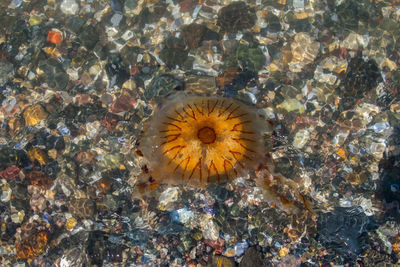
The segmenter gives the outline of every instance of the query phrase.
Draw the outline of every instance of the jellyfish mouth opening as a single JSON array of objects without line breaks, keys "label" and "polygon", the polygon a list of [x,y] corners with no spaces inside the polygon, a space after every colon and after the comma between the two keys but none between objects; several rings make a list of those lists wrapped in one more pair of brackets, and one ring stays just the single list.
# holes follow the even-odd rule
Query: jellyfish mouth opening
[{"label": "jellyfish mouth opening", "polygon": [[198,130],[197,135],[197,136],[201,142],[205,144],[209,144],[214,143],[216,139],[216,135],[214,129],[206,126]]}]

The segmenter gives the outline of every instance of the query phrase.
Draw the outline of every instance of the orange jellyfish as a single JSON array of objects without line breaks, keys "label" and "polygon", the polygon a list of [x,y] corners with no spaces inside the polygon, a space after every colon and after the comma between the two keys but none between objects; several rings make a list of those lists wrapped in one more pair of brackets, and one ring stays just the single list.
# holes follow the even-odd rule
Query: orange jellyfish
[{"label": "orange jellyfish", "polygon": [[204,187],[211,183],[219,183],[232,180],[238,176],[245,175],[248,171],[256,168],[264,160],[266,151],[264,137],[272,132],[270,124],[258,114],[256,109],[234,99],[215,96],[206,97],[200,96],[180,95],[165,103],[154,115],[148,125],[140,144],[140,149],[149,163],[150,173],[157,183],[185,184],[197,187]]}]

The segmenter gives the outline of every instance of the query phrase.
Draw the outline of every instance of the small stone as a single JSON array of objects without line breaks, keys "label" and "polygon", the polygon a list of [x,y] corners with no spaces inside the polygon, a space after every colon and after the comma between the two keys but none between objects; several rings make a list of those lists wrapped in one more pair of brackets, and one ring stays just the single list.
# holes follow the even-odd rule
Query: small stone
[{"label": "small stone", "polygon": [[177,66],[182,67],[187,59],[188,55],[188,52],[181,48],[177,47],[165,47],[160,53],[160,57],[163,61],[169,68],[173,69]]},{"label": "small stone", "polygon": [[342,44],[342,48],[343,47],[350,50],[355,50],[359,49],[360,45],[363,49],[364,48],[368,45],[368,38],[353,32],[352,32],[343,40]]},{"label": "small stone", "polygon": [[163,98],[175,91],[183,88],[183,83],[172,76],[168,75],[159,75],[154,77],[149,85],[150,86],[146,86],[145,94],[144,95],[147,101],[148,100],[152,99],[155,97]]},{"label": "small stone", "polygon": [[303,9],[304,7],[304,0],[293,0],[293,6],[294,8]]},{"label": "small stone", "polygon": [[22,0],[12,0],[8,7],[11,9],[14,9],[20,7],[22,3]]},{"label": "small stone", "polygon": [[339,95],[342,98],[339,104],[339,109],[342,111],[346,110],[351,109],[356,105],[358,99],[360,99],[377,85],[382,79],[377,63],[372,59],[366,60],[361,56],[356,56],[350,60],[346,74],[346,76],[341,81]]},{"label": "small stone", "polygon": [[225,65],[227,68],[241,66],[241,68],[247,71],[252,72],[257,72],[261,70],[266,63],[266,58],[263,52],[260,48],[256,47],[251,47],[242,44],[238,44],[235,48],[235,50],[233,53],[229,54],[225,61]]},{"label": "small stone", "polygon": [[257,266],[262,267],[266,266],[263,261],[261,253],[257,251],[254,247],[250,247],[246,252],[241,261],[239,265],[239,267],[255,267]]},{"label": "small stone", "polygon": [[234,248],[234,254],[233,256],[237,257],[241,257],[246,251],[249,247],[249,246],[248,242],[244,241],[242,242],[237,242],[233,248]]},{"label": "small stone", "polygon": [[185,90],[196,93],[211,93],[215,92],[216,88],[215,77],[209,76],[205,76],[191,75],[187,77],[186,77],[184,83],[185,81]]},{"label": "small stone", "polygon": [[297,110],[300,114],[304,113],[305,109],[304,105],[298,100],[293,98],[292,98],[284,100],[281,104],[280,104],[276,107],[281,108],[282,108],[288,112],[294,111]]},{"label": "small stone", "polygon": [[310,134],[308,130],[304,129],[300,130],[296,133],[296,134],[293,141],[293,146],[299,149],[303,148],[306,143],[307,143],[310,138]]},{"label": "small stone", "polygon": [[207,28],[205,26],[193,23],[188,25],[184,27],[182,31],[183,39],[185,43],[188,47],[190,49],[199,47],[200,42],[201,42],[203,37],[206,32]]},{"label": "small stone", "polygon": [[38,193],[34,193],[31,197],[29,202],[32,210],[36,213],[39,213],[44,211],[45,208],[46,210],[47,205],[47,201],[45,197]]},{"label": "small stone", "polygon": [[380,159],[383,157],[383,153],[384,153],[386,149],[386,145],[384,141],[382,139],[382,142],[373,142],[367,146],[367,151],[371,154],[375,156],[375,158]]},{"label": "small stone", "polygon": [[163,192],[162,192],[159,198],[159,209],[164,211],[167,210],[171,209],[172,203],[177,201],[179,196],[179,192],[178,187],[170,187],[172,188],[168,188]]},{"label": "small stone", "polygon": [[112,132],[110,133],[114,132],[114,131],[118,124],[118,121],[122,120],[122,117],[119,116],[112,113],[107,113],[103,119],[103,120],[100,121],[101,125],[104,125],[102,126],[106,127],[107,131]]},{"label": "small stone", "polygon": [[20,211],[19,211],[15,213],[11,214],[11,221],[14,223],[19,224],[23,222],[25,216],[25,212],[26,211],[22,210]]},{"label": "small stone", "polygon": [[95,122],[90,122],[86,123],[87,138],[90,139],[94,138],[98,134],[101,125],[99,121],[93,121]]},{"label": "small stone", "polygon": [[15,73],[13,64],[10,63],[5,60],[1,60],[3,61],[0,61],[0,85],[4,85],[8,80],[13,78]]},{"label": "small stone", "polygon": [[306,33],[301,32],[301,33],[296,34],[296,35],[292,44],[291,45],[291,49],[293,57],[292,59],[292,63],[301,62],[305,64],[308,64],[313,62],[317,55],[319,51],[320,45],[320,43],[312,40],[310,36]]},{"label": "small stone", "polygon": [[268,31],[272,32],[276,32],[280,31],[282,27],[280,23],[279,17],[272,13],[273,12],[268,12],[268,13],[265,19],[267,23],[268,26],[267,27]]},{"label": "small stone", "polygon": [[121,164],[122,160],[123,162],[122,155],[119,153],[115,153],[113,154],[108,154],[104,155],[100,164],[101,167],[107,169],[120,169],[122,165]]},{"label": "small stone", "polygon": [[60,44],[63,40],[62,32],[56,29],[54,29],[49,31],[47,37],[47,41],[48,41],[54,44]]},{"label": "small stone", "polygon": [[0,199],[2,202],[6,202],[10,201],[12,193],[12,189],[10,187],[8,183],[6,183],[2,186],[1,190],[1,194]]},{"label": "small stone", "polygon": [[124,8],[126,13],[130,15],[138,15],[140,9],[137,8],[137,6],[139,2],[136,0],[126,0],[125,3]]},{"label": "small stone", "polygon": [[194,216],[194,212],[193,211],[188,209],[189,208],[184,207],[184,208],[179,209],[176,211],[179,218],[179,221],[184,224],[185,224],[189,223]]},{"label": "small stone", "polygon": [[254,26],[256,20],[256,16],[255,11],[247,6],[244,2],[238,1],[224,7],[220,11],[218,15],[218,20],[217,25],[221,27],[224,32],[235,32],[250,28]]},{"label": "small stone", "polygon": [[45,252],[49,239],[49,233],[46,231],[41,231],[37,233],[35,233],[22,240],[18,243],[16,245],[16,250],[17,258],[20,259],[32,259],[40,255]]},{"label": "small stone", "polygon": [[342,148],[339,148],[337,152],[335,153],[343,159],[346,159],[347,155],[346,150]]},{"label": "small stone", "polygon": [[236,265],[234,261],[226,257],[218,255],[213,255],[212,258],[212,267],[235,267]]},{"label": "small stone", "polygon": [[102,178],[96,182],[96,186],[99,191],[105,194],[109,192],[111,188],[113,181],[113,179],[104,177]]},{"label": "small stone", "polygon": [[67,219],[65,223],[65,226],[68,231],[70,231],[74,229],[77,224],[77,220],[73,217],[71,217]]},{"label": "small stone", "polygon": [[231,67],[230,67],[216,78],[217,82],[217,84],[220,88],[224,88],[225,85],[228,85],[232,83],[234,79],[238,76],[239,72],[239,70],[237,67],[233,66]]},{"label": "small stone", "polygon": [[115,113],[117,113],[129,111],[133,110],[136,105],[137,101],[133,98],[127,94],[122,94],[124,95],[119,96],[116,100],[111,106],[110,108],[110,112]]},{"label": "small stone", "polygon": [[29,19],[29,22],[30,26],[33,26],[41,24],[42,20],[42,18],[40,16],[36,15],[31,15]]},{"label": "small stone", "polygon": [[19,176],[20,170],[16,165],[13,165],[0,172],[0,179],[11,180]]},{"label": "small stone", "polygon": [[369,127],[369,129],[371,129],[375,131],[377,133],[382,133],[386,130],[390,128],[390,124],[387,122],[379,122]]},{"label": "small stone", "polygon": [[44,172],[40,171],[32,170],[34,171],[30,171],[26,176],[26,178],[30,181],[31,185],[37,186],[40,188],[45,189],[49,189],[53,184],[53,182]]},{"label": "small stone", "polygon": [[68,208],[71,213],[80,218],[93,219],[96,211],[96,205],[94,201],[90,199],[84,198],[80,198],[82,199],[71,199],[69,202]]},{"label": "small stone", "polygon": [[122,14],[116,13],[112,16],[111,21],[111,22],[114,27],[118,27],[119,24],[123,17]]},{"label": "small stone", "polygon": [[76,156],[76,160],[83,166],[91,165],[95,158],[95,154],[90,152],[79,152]]},{"label": "small stone", "polygon": [[85,47],[89,50],[95,49],[94,48],[99,40],[99,35],[95,27],[89,24],[84,26],[83,27],[81,31],[79,31],[79,37],[82,41]]},{"label": "small stone", "polygon": [[45,165],[49,162],[48,155],[41,149],[37,147],[32,147],[32,148],[28,150],[27,154],[29,158],[32,162],[35,162],[35,160],[41,164],[41,165]]},{"label": "small stone", "polygon": [[350,256],[357,256],[360,252],[360,247],[359,238],[363,233],[367,231],[367,226],[370,220],[370,219],[364,212],[362,207],[357,206],[347,208],[341,207],[337,207],[332,211],[325,213],[318,218],[317,226],[318,230],[318,241],[325,246],[332,246],[337,253],[345,253]]},{"label": "small stone", "polygon": [[219,237],[219,227],[213,220],[209,220],[207,224],[204,227],[203,232],[203,236],[205,239],[214,240],[214,241],[218,239]]},{"label": "small stone", "polygon": [[5,114],[10,115],[11,115],[17,111],[18,110],[19,110],[18,106],[16,105],[17,103],[16,97],[10,96],[3,100],[2,105],[2,110]]},{"label": "small stone", "polygon": [[392,242],[392,248],[394,253],[398,256],[400,256],[400,235],[397,235]]},{"label": "small stone", "polygon": [[69,128],[63,123],[61,122],[57,124],[57,129],[62,136],[68,136],[70,135],[70,131]]},{"label": "small stone", "polygon": [[315,71],[314,74],[314,79],[319,82],[321,83],[325,83],[329,85],[333,85],[335,84],[337,80],[337,76],[330,73],[324,73],[323,69],[319,66],[318,66]]},{"label": "small stone", "polygon": [[122,86],[123,89],[126,89],[130,91],[135,90],[136,90],[137,86],[134,80],[130,79],[126,81]]},{"label": "small stone", "polygon": [[287,254],[288,256],[289,250],[289,249],[283,246],[283,248],[282,246],[279,252],[279,256],[282,258],[284,258]]},{"label": "small stone", "polygon": [[40,104],[35,104],[26,108],[23,114],[25,120],[25,124],[28,126],[33,126],[39,123],[43,120],[47,118],[48,114]]},{"label": "small stone", "polygon": [[79,11],[79,7],[78,3],[74,0],[65,0],[61,3],[60,7],[61,11],[66,15],[74,15]]}]

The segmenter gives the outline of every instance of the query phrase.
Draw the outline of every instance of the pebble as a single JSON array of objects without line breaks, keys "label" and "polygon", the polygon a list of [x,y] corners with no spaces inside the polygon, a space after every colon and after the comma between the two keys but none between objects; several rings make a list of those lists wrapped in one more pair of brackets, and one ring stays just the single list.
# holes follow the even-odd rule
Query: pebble
[{"label": "pebble", "polygon": [[11,220],[13,223],[17,223],[18,224],[23,222],[25,216],[25,212],[26,211],[22,210],[15,213],[12,213],[11,216]]},{"label": "pebble", "polygon": [[373,154],[376,159],[380,159],[383,157],[383,153],[384,153],[386,149],[386,145],[384,140],[380,141],[382,142],[373,142],[368,145],[367,148],[368,153]]},{"label": "pebble", "polygon": [[212,267],[216,266],[225,267],[235,267],[236,265],[234,261],[226,257],[218,255],[213,255],[212,258]]},{"label": "pebble", "polygon": [[63,123],[61,122],[57,124],[57,128],[59,132],[62,136],[68,136],[70,135],[70,131],[69,128]]},{"label": "pebble", "polygon": [[172,204],[178,200],[179,196],[179,191],[178,187],[170,187],[172,188],[167,188],[166,190],[162,192],[159,198],[159,209],[162,210],[168,210],[172,209]]},{"label": "pebble", "polygon": [[74,229],[77,224],[77,220],[73,217],[71,217],[67,219],[65,223],[65,226],[68,231],[70,231]]},{"label": "pebble", "polygon": [[17,8],[21,6],[22,2],[22,0],[12,0],[8,7],[11,8]]},{"label": "pebble", "polygon": [[9,185],[8,183],[4,183],[2,186],[1,191],[1,195],[0,199],[1,201],[6,203],[7,202],[11,200],[12,190]]},{"label": "pebble", "polygon": [[284,258],[287,254],[288,256],[289,250],[288,248],[283,246],[279,251],[279,256],[282,258]]},{"label": "pebble", "polygon": [[5,60],[1,60],[3,61],[0,61],[0,85],[4,85],[9,79],[13,78],[14,74],[15,74],[13,64],[10,63]]},{"label": "pebble", "polygon": [[309,141],[310,137],[310,134],[308,130],[304,129],[303,130],[299,130],[296,134],[293,141],[293,146],[299,149],[303,148],[305,144]]},{"label": "pebble", "polygon": [[76,15],[79,10],[79,4],[74,0],[63,0],[63,1],[60,6],[60,10],[66,15]]},{"label": "pebble", "polygon": [[47,245],[49,241],[49,233],[46,231],[40,231],[36,233],[33,233],[29,236],[27,238],[23,239],[17,243],[15,247],[16,249],[16,254],[18,259],[32,259],[40,255],[46,251]]},{"label": "pebble", "polygon": [[10,114],[14,109],[16,106],[17,102],[15,97],[11,96],[10,96],[3,100],[2,105],[3,110],[6,114]]},{"label": "pebble", "polygon": [[293,43],[291,45],[291,49],[293,57],[292,59],[292,63],[301,62],[305,64],[308,64],[314,61],[319,51],[320,47],[320,43],[312,40],[310,36],[306,33],[301,32],[295,35]]},{"label": "pebble", "polygon": [[391,127],[389,123],[387,122],[380,122],[378,123],[377,123],[369,127],[369,129],[371,129],[377,133],[383,133],[383,132]]},{"label": "pebble", "polygon": [[[69,201],[68,208],[70,212],[71,213],[79,218],[94,219],[94,218],[96,211],[96,205],[94,201],[90,199],[85,198],[82,198],[78,199],[72,199]],[[71,226],[73,223],[73,218],[71,222],[70,220]]]},{"label": "pebble", "polygon": [[214,240],[218,240],[219,236],[220,227],[212,220],[208,220],[203,229],[203,236],[205,239]]},{"label": "pebble", "polygon": [[276,107],[285,109],[287,112],[296,111],[297,111],[301,114],[303,114],[305,111],[305,107],[299,100],[292,98],[284,100],[281,104],[280,104]]},{"label": "pebble", "polygon": [[26,108],[23,114],[24,115],[25,123],[28,126],[33,126],[39,123],[45,119],[47,118],[48,114],[40,104],[35,104]]},{"label": "pebble", "polygon": [[86,123],[86,127],[87,133],[86,137],[89,139],[91,139],[95,137],[98,133],[101,125],[99,121],[93,121],[95,122],[90,122]]},{"label": "pebble", "polygon": [[194,212],[186,207],[179,209],[176,211],[178,215],[179,219],[180,222],[184,224],[188,224],[194,217]]},{"label": "pebble", "polygon": [[37,15],[31,15],[29,19],[29,22],[30,26],[35,26],[41,24],[42,20],[42,17]]}]

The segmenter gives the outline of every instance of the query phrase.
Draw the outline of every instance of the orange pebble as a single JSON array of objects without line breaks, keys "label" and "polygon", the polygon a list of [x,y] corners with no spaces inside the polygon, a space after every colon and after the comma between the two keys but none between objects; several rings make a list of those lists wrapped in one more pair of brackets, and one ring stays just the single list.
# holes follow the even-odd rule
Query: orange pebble
[{"label": "orange pebble", "polygon": [[48,41],[54,44],[60,44],[62,41],[63,40],[61,32],[56,30],[50,30],[48,33],[47,37],[47,41]]},{"label": "orange pebble", "polygon": [[347,155],[346,151],[342,148],[338,148],[340,149],[335,153],[338,155],[343,159],[346,159]]},{"label": "orange pebble", "polygon": [[35,233],[22,240],[16,244],[16,254],[18,259],[32,259],[40,255],[46,251],[46,249],[49,239],[49,233],[46,231],[41,231],[37,233]]}]

